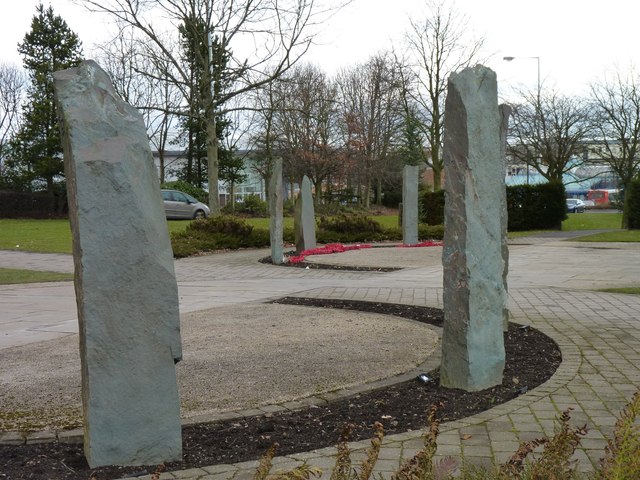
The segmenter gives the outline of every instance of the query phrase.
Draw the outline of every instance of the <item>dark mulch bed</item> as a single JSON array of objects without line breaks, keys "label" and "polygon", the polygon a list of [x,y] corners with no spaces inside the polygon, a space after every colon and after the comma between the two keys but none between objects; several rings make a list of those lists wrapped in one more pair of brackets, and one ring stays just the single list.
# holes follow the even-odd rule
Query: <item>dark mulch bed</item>
[{"label": "dark mulch bed", "polygon": [[[403,269],[399,267],[354,266],[346,265],[326,264],[302,261],[301,262],[291,263],[284,263],[279,266],[298,268],[311,269],[323,269],[347,271],[372,272],[391,272],[401,270]],[[260,263],[273,264],[272,257],[264,257],[259,260]],[[291,256],[296,254],[295,250],[290,252],[285,252],[285,255]],[[377,248],[386,248],[384,247],[374,247]]]},{"label": "dark mulch bed", "polygon": [[[514,398],[546,381],[554,373],[561,361],[561,354],[555,342],[537,330],[512,324],[505,335],[506,365],[503,384],[483,391],[470,393],[455,389],[442,388],[438,384],[438,371],[428,372],[434,380],[425,384],[418,379],[317,407],[310,407],[300,411],[183,427],[183,462],[166,465],[169,471],[223,463],[231,463],[258,459],[273,442],[281,444],[277,454],[283,455],[334,445],[346,423],[354,424],[353,440],[371,438],[373,422],[378,421],[385,425],[386,434],[390,434],[420,429],[425,425],[426,411],[430,405],[442,403],[438,416],[441,421],[449,421],[472,415]],[[0,446],[0,478],[13,479],[112,479],[134,474],[152,473],[155,467],[112,467],[89,469],[83,456],[81,445],[50,443],[18,446]],[[431,308],[392,304],[295,298],[285,298],[276,302],[317,307],[341,308],[395,315],[440,326],[443,319],[442,310]]]}]

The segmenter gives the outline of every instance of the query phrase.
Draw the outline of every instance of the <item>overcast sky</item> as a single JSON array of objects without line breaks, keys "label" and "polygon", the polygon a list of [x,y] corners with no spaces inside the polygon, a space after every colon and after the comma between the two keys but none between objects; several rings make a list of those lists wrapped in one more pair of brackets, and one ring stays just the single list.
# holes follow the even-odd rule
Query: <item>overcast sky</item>
[{"label": "overcast sky", "polygon": [[[537,60],[529,57],[540,57],[541,78],[545,86],[554,86],[565,93],[584,93],[588,84],[617,67],[628,69],[631,64],[640,65],[640,53],[637,23],[640,16],[640,3],[633,0],[609,0],[605,2],[592,0],[455,0],[455,8],[469,18],[469,30],[486,37],[485,64],[497,72],[501,93],[508,96],[511,89],[517,86],[534,89],[537,81]],[[336,15],[325,26],[319,41],[323,44],[314,47],[307,58],[330,73],[354,63],[365,62],[369,56],[394,45],[398,46],[408,28],[408,17],[419,20],[424,9],[424,0],[356,0]],[[21,64],[16,48],[28,30],[39,0],[10,1],[11,6],[5,5],[0,20],[0,61]],[[43,0],[45,7],[50,5],[81,38],[86,56],[90,54],[94,42],[106,38],[107,21],[87,11],[68,0]],[[504,56],[518,57],[511,62],[503,61]]]}]

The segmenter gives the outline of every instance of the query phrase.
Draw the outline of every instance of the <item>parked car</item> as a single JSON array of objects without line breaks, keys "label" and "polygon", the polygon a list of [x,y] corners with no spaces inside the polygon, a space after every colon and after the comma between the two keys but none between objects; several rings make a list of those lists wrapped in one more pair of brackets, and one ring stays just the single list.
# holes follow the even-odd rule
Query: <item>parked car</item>
[{"label": "parked car", "polygon": [[180,191],[174,190],[162,190],[162,194],[164,202],[164,208],[167,219],[184,219],[205,218],[209,216],[210,210],[208,206],[200,202],[192,196]]},{"label": "parked car", "polygon": [[585,211],[585,205],[582,200],[578,199],[566,199],[567,212],[570,213],[584,213]]}]

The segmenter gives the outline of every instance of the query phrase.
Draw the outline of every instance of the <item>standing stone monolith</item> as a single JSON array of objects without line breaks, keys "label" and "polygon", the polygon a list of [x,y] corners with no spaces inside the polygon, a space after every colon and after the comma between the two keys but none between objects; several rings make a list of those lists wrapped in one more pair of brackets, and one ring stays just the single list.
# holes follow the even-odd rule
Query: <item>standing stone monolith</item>
[{"label": "standing stone monolith", "polygon": [[402,227],[403,243],[406,245],[414,245],[418,243],[418,198],[419,176],[419,165],[405,165],[403,169],[402,211]]},{"label": "standing stone monolith", "polygon": [[176,378],[175,364],[182,357],[178,303],[178,294],[172,254],[157,174],[143,120],[138,111],[118,98],[106,73],[94,61],[85,61],[76,68],[55,72],[54,77],[56,99],[61,125],[73,244],[76,298],[79,322],[84,424],[84,452],[91,468],[103,465],[150,465],[182,459],[180,407]]},{"label": "standing stone monolith", "polygon": [[278,265],[284,263],[283,244],[283,195],[282,172],[282,158],[275,158],[270,175],[268,194],[270,217],[269,224],[270,234],[271,256],[272,263]]},{"label": "standing stone monolith", "polygon": [[505,190],[501,140],[501,120],[497,102],[497,86],[495,73],[481,65],[449,76],[446,106],[443,160],[446,180],[445,227],[443,255],[444,283],[443,299],[445,316],[442,345],[441,382],[443,386],[473,391],[481,390],[501,383],[505,360],[503,333],[503,309],[507,299],[503,280],[504,262],[502,251],[502,212]]},{"label": "standing stone monolith", "polygon": [[[504,299],[505,303],[503,307],[503,331],[507,332],[509,321],[508,296],[508,273],[509,265],[508,232],[508,213],[506,195],[500,197],[503,203],[500,207],[501,217],[501,250],[504,263],[503,268],[503,282],[505,294]],[[513,108],[507,104],[500,104],[499,109],[501,122],[500,133],[501,157],[502,161],[503,171],[506,175],[506,158],[507,140],[509,120]]]},{"label": "standing stone monolith", "polygon": [[300,253],[303,251],[316,248],[315,221],[315,216],[311,182],[305,174],[301,183],[300,193],[295,204],[295,214],[294,218],[295,226],[295,234],[296,252]]}]

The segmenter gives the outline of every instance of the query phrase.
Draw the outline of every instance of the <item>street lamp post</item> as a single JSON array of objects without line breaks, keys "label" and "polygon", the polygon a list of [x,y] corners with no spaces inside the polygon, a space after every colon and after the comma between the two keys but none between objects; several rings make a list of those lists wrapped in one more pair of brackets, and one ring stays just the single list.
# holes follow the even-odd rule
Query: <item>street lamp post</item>
[{"label": "street lamp post", "polygon": [[[537,94],[536,113],[536,117],[541,120],[541,79],[540,58],[539,56],[523,57],[508,56],[504,56],[503,60],[510,62],[517,58],[535,59],[537,62]],[[527,162],[527,184],[529,184],[529,165]]]}]

